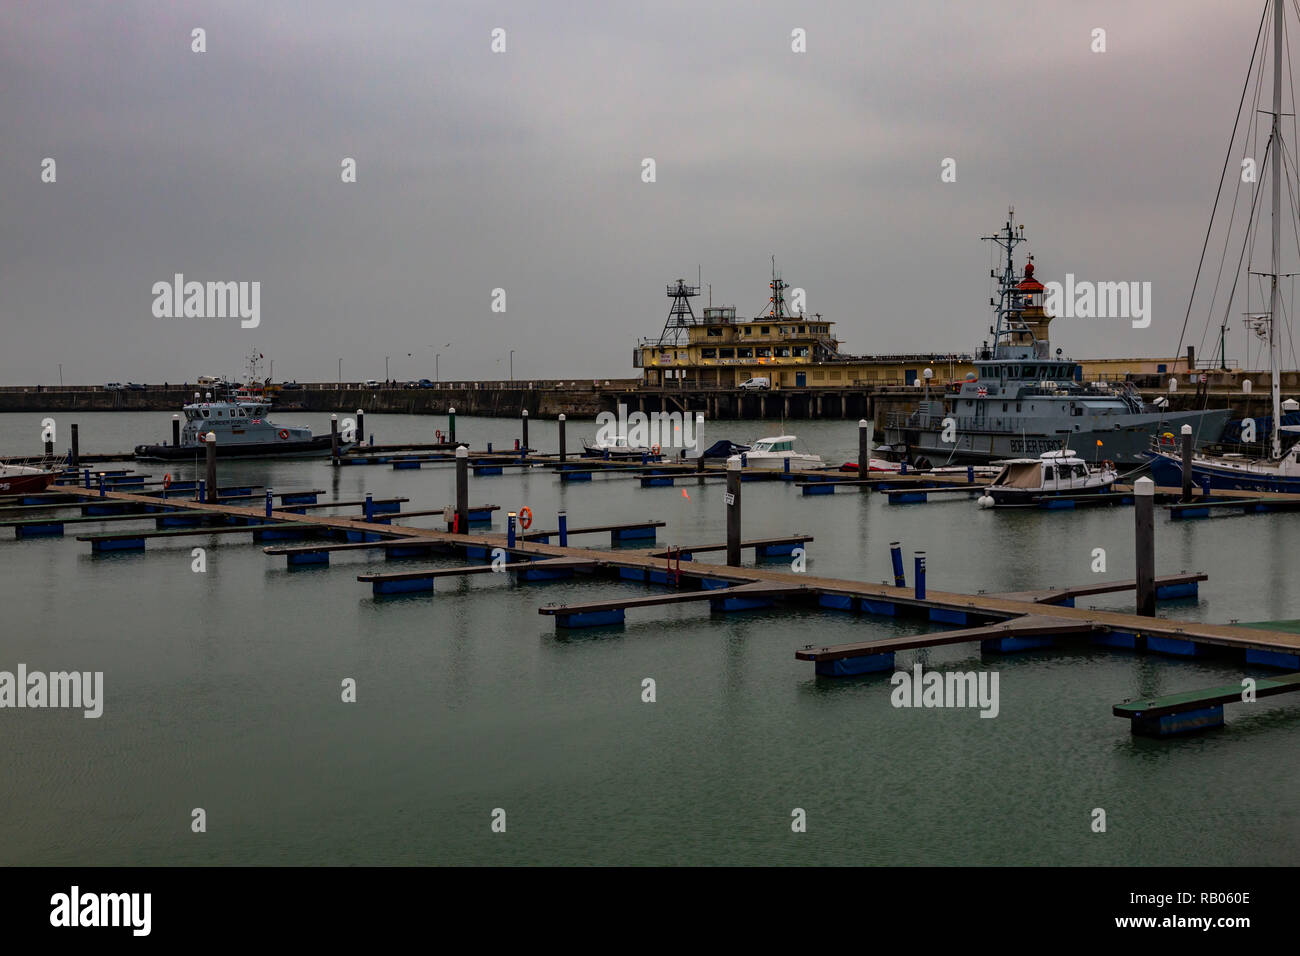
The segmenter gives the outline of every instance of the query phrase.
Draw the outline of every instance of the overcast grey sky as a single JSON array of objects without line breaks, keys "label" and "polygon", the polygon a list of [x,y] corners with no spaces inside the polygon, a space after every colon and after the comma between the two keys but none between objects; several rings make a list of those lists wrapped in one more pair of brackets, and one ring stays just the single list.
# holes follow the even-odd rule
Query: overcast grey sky
[{"label": "overcast grey sky", "polygon": [[[1147,330],[1120,320],[1057,320],[1053,341],[1075,357],[1173,352],[1263,3],[1196,0],[905,2],[341,2],[327,1],[33,3],[5,0],[0,8],[0,383],[69,381],[177,381],[209,372],[238,372],[250,347],[274,360],[277,379],[328,380],[382,378],[387,354],[394,378],[431,377],[437,350],[443,379],[505,377],[512,347],[516,377],[629,377],[636,337],[659,333],[668,307],[664,285],[701,267],[715,301],[754,316],[765,303],[770,257],[854,352],[969,350],[987,333],[989,249],[977,239],[999,227],[1013,202],[1044,278],[1151,281],[1154,319]],[[192,280],[261,281],[261,327],[243,330],[236,319],[154,318],[152,285],[180,272]],[[358,182],[341,183],[342,158],[357,159]],[[957,160],[957,182],[939,182],[942,158]],[[1094,27],[1107,30],[1107,53],[1089,51]],[[191,53],[192,28],[206,30],[207,53]],[[40,182],[44,157],[56,159],[57,183]],[[791,52],[792,29],[807,30],[807,53]],[[656,159],[657,182],[641,182],[642,158]],[[506,29],[506,53],[489,50],[494,27]],[[495,287],[506,289],[507,312],[490,311]]]}]

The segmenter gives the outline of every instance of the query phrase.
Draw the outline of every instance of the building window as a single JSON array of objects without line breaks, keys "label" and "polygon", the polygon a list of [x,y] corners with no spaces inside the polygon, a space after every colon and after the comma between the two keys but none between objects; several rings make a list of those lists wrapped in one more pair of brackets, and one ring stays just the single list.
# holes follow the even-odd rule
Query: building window
[{"label": "building window", "polygon": [[753,348],[745,348],[737,348],[736,350],[737,358],[753,358]]},{"label": "building window", "polygon": [[759,347],[755,349],[755,357],[766,358],[771,357],[772,349],[769,347]]},{"label": "building window", "polygon": [[746,326],[744,329],[743,334],[747,336],[751,335],[753,331],[752,326]]},{"label": "building window", "polygon": [[706,334],[709,336],[722,336],[722,329],[718,327],[709,326],[711,327],[707,327]]},{"label": "building window", "polygon": [[790,357],[791,353],[791,349],[787,346],[781,346],[774,349],[775,357]]},{"label": "building window", "polygon": [[804,326],[799,326],[797,331],[801,334],[806,334],[806,327]]},{"label": "building window", "polygon": [[731,348],[719,348],[718,353],[720,358],[729,359],[734,357],[735,350]]},{"label": "building window", "polygon": [[769,334],[770,330],[770,326],[763,326],[761,329],[761,333],[765,335]]},{"label": "building window", "polygon": [[712,359],[717,357],[717,348],[701,348],[701,358],[708,359]]},{"label": "building window", "polygon": [[793,346],[793,352],[795,357],[809,357],[809,346]]}]

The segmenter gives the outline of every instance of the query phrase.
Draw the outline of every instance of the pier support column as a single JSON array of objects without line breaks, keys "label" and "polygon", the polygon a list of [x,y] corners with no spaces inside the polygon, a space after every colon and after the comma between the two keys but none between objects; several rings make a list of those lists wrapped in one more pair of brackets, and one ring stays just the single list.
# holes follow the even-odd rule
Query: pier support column
[{"label": "pier support column", "polygon": [[785,418],[790,418],[790,399],[788,395],[783,398],[783,413]]},{"label": "pier support column", "polygon": [[1156,605],[1154,515],[1154,483],[1150,478],[1141,477],[1134,484],[1136,565],[1136,614],[1154,618]]},{"label": "pier support column", "polygon": [[218,493],[217,484],[216,445],[216,435],[212,432],[208,432],[204,438],[206,449],[206,499],[208,503],[217,504]]},{"label": "pier support column", "polygon": [[741,562],[741,466],[740,461],[728,460],[727,469],[725,502],[727,509],[727,565],[731,567],[739,567]]},{"label": "pier support column", "polygon": [[1192,429],[1189,424],[1185,424],[1180,428],[1182,443],[1182,487],[1181,502],[1188,502],[1192,499],[1193,476],[1192,468],[1193,450],[1193,438]]},{"label": "pier support column", "polygon": [[559,461],[563,464],[566,460],[566,417],[564,413],[560,413],[558,417],[558,429]]},{"label": "pier support column", "polygon": [[816,417],[820,420],[823,416],[823,395],[818,394],[816,398]]},{"label": "pier support column", "polygon": [[358,408],[356,411],[356,436],[358,445],[365,445],[364,411],[363,409]]},{"label": "pier support column", "polygon": [[71,424],[71,442],[70,459],[68,463],[69,468],[75,471],[79,466],[79,429],[77,424]]},{"label": "pier support column", "polygon": [[767,418],[767,395],[760,395],[760,418]]},{"label": "pier support column", "polygon": [[468,449],[463,446],[456,448],[456,529],[459,534],[468,534]]},{"label": "pier support column", "polygon": [[840,418],[842,419],[846,418],[848,413],[847,408],[847,395],[844,393],[840,393],[839,399],[840,403]]},{"label": "pier support column", "polygon": [[331,428],[331,453],[332,463],[337,466],[339,463],[339,439],[337,415],[331,414],[330,426]]}]

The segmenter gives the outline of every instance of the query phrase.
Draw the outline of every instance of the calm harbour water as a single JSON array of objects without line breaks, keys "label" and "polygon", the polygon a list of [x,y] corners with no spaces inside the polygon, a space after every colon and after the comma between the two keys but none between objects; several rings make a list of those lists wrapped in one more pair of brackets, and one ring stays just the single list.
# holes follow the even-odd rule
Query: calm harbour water
[{"label": "calm harbour water", "polygon": [[[1299,854],[1300,704],[1284,698],[1228,707],[1226,729],[1167,742],[1134,738],[1110,706],[1130,698],[1231,683],[1247,672],[1230,660],[1183,661],[1082,646],[996,657],[965,645],[898,654],[898,666],[1000,672],[1000,713],[892,708],[888,675],[826,680],[792,656],[796,647],[917,632],[927,624],[779,609],[712,618],[701,604],[630,611],[625,628],[559,635],[539,605],[644,592],[640,585],[599,580],[515,585],[498,575],[438,581],[435,594],[376,600],[355,574],[430,562],[385,562],[380,551],[334,554],[329,567],[290,571],[243,535],[150,542],[146,553],[96,557],[69,536],[20,542],[0,535],[4,608],[0,669],[104,671],[104,716],[52,710],[0,710],[0,864],[1288,864]],[[926,554],[932,589],[1006,591],[1133,576],[1131,509],[1046,513],[980,511],[971,500],[891,507],[880,494],[804,497],[783,482],[744,485],[745,537],[810,532],[809,572],[876,581],[890,577],[888,543]],[[1157,516],[1157,573],[1206,570],[1199,601],[1163,604],[1163,615],[1216,621],[1300,618],[1292,561],[1300,546],[1300,515],[1266,515],[1176,523]],[[659,518],[661,545],[724,540],[722,486],[646,489],[617,478],[568,487],[540,471],[471,480],[471,502],[530,507],[544,528],[565,508],[573,526]],[[221,463],[221,482],[410,497],[406,509],[439,507],[453,500],[452,468],[331,467],[320,461]],[[83,452],[116,451],[170,436],[170,413],[57,415],[63,448],[68,424],[79,422]],[[855,422],[789,423],[809,449],[836,463],[856,456]],[[380,442],[431,441],[444,418],[367,415],[367,428]],[[38,453],[40,414],[0,414],[0,451]],[[516,421],[460,417],[457,432],[476,447],[513,445]],[[703,442],[777,433],[779,424],[706,422]],[[555,449],[555,422],[532,421],[530,441],[544,451]],[[328,415],[281,411],[275,419],[328,431]],[[190,467],[141,462],[138,470],[190,476]],[[191,571],[193,546],[208,548],[208,572]],[[1090,573],[1093,548],[1107,550],[1107,574]],[[358,703],[341,703],[340,681],[355,678]],[[1131,609],[1131,596],[1093,598],[1097,606]],[[791,809],[807,810],[807,833],[791,833]],[[192,808],[206,809],[207,833],[190,832]],[[1107,833],[1090,831],[1094,807],[1107,810]],[[644,677],[655,678],[658,702],[641,702]],[[569,422],[570,447],[595,426]],[[491,832],[493,809],[506,810],[506,833]]]}]

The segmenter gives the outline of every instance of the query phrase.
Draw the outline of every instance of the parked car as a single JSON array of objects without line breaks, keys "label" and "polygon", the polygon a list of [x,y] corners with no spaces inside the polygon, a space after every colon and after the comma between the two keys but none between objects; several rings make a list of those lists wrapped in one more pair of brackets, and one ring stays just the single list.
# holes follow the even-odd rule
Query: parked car
[{"label": "parked car", "polygon": [[381,383],[376,380],[367,380],[364,384],[365,387],[370,388],[376,388],[381,387]]},{"label": "parked car", "polygon": [[303,389],[302,385],[295,381],[284,383],[279,387],[283,390],[294,390]]},{"label": "parked car", "polygon": [[104,386],[106,390],[121,390],[125,387],[121,384],[123,383],[116,382],[110,382]]},{"label": "parked car", "polygon": [[740,389],[753,390],[755,389],[762,390],[770,389],[770,380],[766,377],[752,377],[743,382],[738,386]]},{"label": "parked car", "polygon": [[433,382],[425,378],[419,379],[418,388],[431,388],[435,387]]},{"label": "parked car", "polygon": [[146,390],[147,387],[144,384],[129,382],[126,385],[127,390],[140,391]]}]

